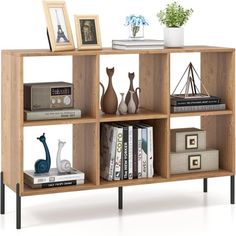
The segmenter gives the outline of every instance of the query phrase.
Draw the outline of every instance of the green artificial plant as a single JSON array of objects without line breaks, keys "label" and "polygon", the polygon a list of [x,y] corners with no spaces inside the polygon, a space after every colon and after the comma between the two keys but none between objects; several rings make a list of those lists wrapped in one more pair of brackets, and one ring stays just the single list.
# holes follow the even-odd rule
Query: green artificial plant
[{"label": "green artificial plant", "polygon": [[167,5],[165,9],[160,11],[157,15],[158,19],[159,18],[160,23],[166,25],[166,27],[180,27],[184,25],[189,19],[193,12],[193,9],[185,9],[180,5],[176,2],[172,2],[174,3],[167,4]]}]

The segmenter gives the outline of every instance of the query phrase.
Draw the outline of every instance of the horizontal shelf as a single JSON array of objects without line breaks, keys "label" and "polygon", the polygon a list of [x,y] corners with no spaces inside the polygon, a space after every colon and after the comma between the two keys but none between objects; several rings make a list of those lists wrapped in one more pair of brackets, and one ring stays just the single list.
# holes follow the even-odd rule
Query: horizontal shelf
[{"label": "horizontal shelf", "polygon": [[164,119],[168,117],[168,115],[163,113],[159,113],[147,110],[147,109],[140,108],[137,114],[118,115],[104,114],[104,113],[100,115],[100,122],[112,122],[125,121],[140,120],[157,119]]},{"label": "horizontal shelf", "polygon": [[190,112],[185,112],[175,113],[171,113],[170,117],[176,117],[193,116],[207,116],[224,115],[230,115],[234,113],[230,110],[220,110],[218,111],[206,111]]},{"label": "horizontal shelf", "polygon": [[93,183],[87,181],[87,182],[84,183],[86,184],[76,185],[61,187],[57,187],[47,188],[35,189],[31,188],[27,185],[25,183],[24,188],[24,189],[21,195],[24,196],[40,195],[44,194],[59,193],[63,192],[78,191],[84,190],[95,189],[97,186],[95,184],[91,184]]},{"label": "horizontal shelf", "polygon": [[24,121],[24,125],[25,127],[30,126],[36,126],[51,125],[55,125],[72,124],[78,124],[95,123],[96,121],[96,119],[88,116],[86,117],[85,115],[85,117],[74,119],[62,119],[48,120],[30,121]]},{"label": "horizontal shelf", "polygon": [[232,48],[219,47],[209,46],[203,46],[199,45],[201,46],[187,46],[179,48],[167,48],[163,47],[162,49],[151,49],[147,50],[142,49],[138,50],[120,50],[109,48],[105,48],[94,50],[75,50],[59,52],[53,52],[48,49],[36,49],[14,50],[3,50],[4,53],[13,55],[26,57],[37,56],[69,56],[69,55],[73,56],[86,55],[90,56],[97,55],[104,55],[125,54],[150,54],[169,53],[202,52],[231,52],[235,50]]},{"label": "horizontal shelf", "polygon": [[155,175],[154,177],[150,178],[133,179],[127,180],[108,181],[107,181],[103,179],[100,180],[100,187],[102,188],[119,187],[125,186],[138,185],[148,184],[155,183],[167,182],[169,180],[160,176]]},{"label": "horizontal shelf", "polygon": [[194,172],[194,173],[177,174],[174,174],[170,176],[169,181],[176,181],[187,180],[198,179],[205,178],[229,176],[234,175],[234,173],[232,172],[221,169],[220,169],[216,171]]}]

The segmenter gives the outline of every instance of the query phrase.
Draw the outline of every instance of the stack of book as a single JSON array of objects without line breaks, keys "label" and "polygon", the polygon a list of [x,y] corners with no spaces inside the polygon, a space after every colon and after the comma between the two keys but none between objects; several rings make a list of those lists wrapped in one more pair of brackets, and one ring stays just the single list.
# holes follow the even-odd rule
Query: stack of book
[{"label": "stack of book", "polygon": [[163,49],[164,47],[164,40],[156,40],[150,39],[146,39],[144,40],[112,40],[112,47],[113,49],[130,50],[150,49]]},{"label": "stack of book", "polygon": [[69,173],[58,173],[58,172],[57,168],[51,168],[49,172],[50,173],[37,174],[33,171],[35,170],[30,170],[24,171],[24,183],[31,187],[32,188],[45,188],[58,187],[76,185],[84,184],[85,177],[84,173],[78,170],[71,168],[71,172]]},{"label": "stack of book", "polygon": [[183,94],[178,94],[174,95],[171,95],[171,112],[175,113],[182,112],[187,112],[204,111],[221,110],[225,110],[227,106],[223,103],[221,103],[221,99],[219,97],[215,96],[209,96],[203,95],[195,97],[194,96],[190,96],[186,99]]},{"label": "stack of book", "polygon": [[122,180],[140,178],[149,178],[153,177],[154,173],[153,164],[153,127],[149,125],[143,123],[133,124],[124,123],[118,122],[120,123],[109,123],[101,125],[101,133],[100,156],[100,163],[101,177],[106,180],[110,181],[115,180]]}]

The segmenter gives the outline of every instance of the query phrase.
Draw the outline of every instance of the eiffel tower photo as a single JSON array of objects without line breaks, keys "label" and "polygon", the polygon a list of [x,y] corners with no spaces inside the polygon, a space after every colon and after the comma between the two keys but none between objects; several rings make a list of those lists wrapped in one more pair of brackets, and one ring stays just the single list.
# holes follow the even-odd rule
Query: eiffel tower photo
[{"label": "eiffel tower photo", "polygon": [[69,42],[69,41],[65,35],[64,31],[62,30],[61,23],[60,23],[57,11],[56,9],[55,12],[57,20],[57,38],[56,42],[58,43],[62,43]]}]

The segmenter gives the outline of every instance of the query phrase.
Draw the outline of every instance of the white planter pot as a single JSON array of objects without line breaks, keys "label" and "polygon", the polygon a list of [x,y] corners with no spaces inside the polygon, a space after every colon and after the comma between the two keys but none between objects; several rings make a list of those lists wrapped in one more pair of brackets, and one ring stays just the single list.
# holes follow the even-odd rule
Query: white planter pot
[{"label": "white planter pot", "polygon": [[180,27],[181,28],[177,28],[173,27],[174,28],[164,28],[164,42],[166,47],[183,47],[184,45],[184,28]]}]

